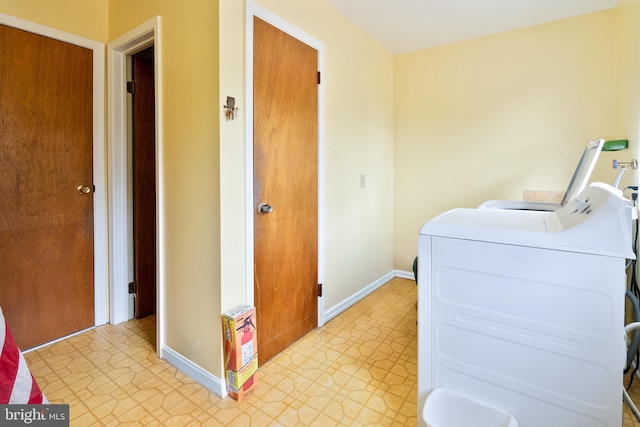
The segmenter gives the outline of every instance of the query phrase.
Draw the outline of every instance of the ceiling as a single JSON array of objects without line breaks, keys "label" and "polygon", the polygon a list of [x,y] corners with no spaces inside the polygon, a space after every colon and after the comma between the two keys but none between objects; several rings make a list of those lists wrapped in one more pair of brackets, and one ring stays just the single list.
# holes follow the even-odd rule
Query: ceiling
[{"label": "ceiling", "polygon": [[619,0],[326,0],[345,15],[354,23],[394,54],[403,53],[538,24],[615,7]]}]

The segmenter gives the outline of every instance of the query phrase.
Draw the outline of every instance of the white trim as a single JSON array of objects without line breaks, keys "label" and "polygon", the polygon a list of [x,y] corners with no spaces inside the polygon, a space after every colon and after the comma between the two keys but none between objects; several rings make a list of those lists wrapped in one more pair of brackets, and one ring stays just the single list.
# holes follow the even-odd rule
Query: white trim
[{"label": "white trim", "polygon": [[245,27],[246,31],[245,40],[245,103],[246,107],[245,130],[245,199],[246,249],[246,260],[245,268],[246,304],[250,305],[254,305],[254,233],[253,192],[253,15],[252,10],[253,2],[248,0],[246,6]]},{"label": "white trim", "polygon": [[93,51],[93,177],[96,190],[93,195],[94,199],[94,294],[95,325],[101,325],[107,323],[108,319],[107,292],[108,262],[107,253],[107,222],[106,218],[107,206],[107,184],[105,150],[104,95],[105,87],[104,64],[104,44],[99,42],[4,14],[0,14],[0,24],[16,28],[89,49]]},{"label": "white trim", "polygon": [[366,286],[346,299],[327,310],[325,314],[325,321],[329,321],[367,296],[388,282],[396,276],[396,270],[390,272]]},{"label": "white trim", "polygon": [[226,381],[213,375],[209,372],[169,347],[163,347],[162,351],[164,355],[164,359],[173,366],[193,380],[218,396],[222,398],[227,396]]},{"label": "white trim", "polygon": [[395,269],[365,287],[333,307],[324,313],[325,321],[329,321],[346,310],[396,277],[405,279],[414,280],[414,276],[413,272],[400,270]]},{"label": "white trim", "polygon": [[[168,347],[163,348],[164,359],[173,366],[198,383],[222,398],[227,396],[226,382],[210,373],[203,368]],[[407,279],[413,279],[413,273],[407,271],[393,270],[378,279],[332,308],[324,314],[327,322],[337,316],[355,304],[387,283],[395,277],[399,277]]]},{"label": "white trim", "polygon": [[[251,0],[246,1],[246,39],[245,62],[246,66],[245,103],[247,107],[247,118],[245,122],[246,142],[245,174],[246,178],[246,250],[247,254],[246,263],[246,286],[247,304],[254,305],[254,241],[253,202],[253,122],[252,118],[253,106],[253,16],[258,17],[318,51],[318,69],[321,75],[321,82],[318,87],[318,282],[324,284],[325,276],[325,210],[325,81],[326,77],[325,68],[325,47],[323,43],[266,9]],[[318,297],[318,326],[325,324],[324,297]]]},{"label": "white trim", "polygon": [[[169,363],[189,377],[201,385],[222,398],[227,396],[226,381],[217,377],[198,365],[178,353],[169,347],[163,347],[164,359]],[[413,273],[399,270],[393,270],[337,305],[324,314],[327,322],[387,283],[395,277],[400,277],[409,279],[413,279]]]},{"label": "white trim", "polygon": [[415,280],[415,277],[413,272],[412,271],[394,270],[393,270],[392,274],[393,272],[394,277],[397,277],[411,280]]},{"label": "white trim", "polygon": [[163,98],[162,94],[161,21],[160,17],[156,16],[109,43],[108,47],[109,63],[109,148],[110,181],[109,204],[110,212],[111,284],[110,288],[111,322],[115,324],[129,320],[128,307],[129,258],[128,231],[129,224],[127,210],[128,203],[127,148],[127,113],[125,88],[126,84],[126,57],[153,44],[155,59],[156,133],[156,164],[157,224],[156,228],[157,248],[156,327],[158,356],[162,358],[165,338],[164,308],[165,270],[164,215],[164,194],[162,113]]},{"label": "white trim", "polygon": [[87,328],[65,336],[56,339],[28,349],[26,350],[21,350],[22,353],[25,354],[54,344],[68,339],[75,336],[96,329],[96,325],[91,327]]}]

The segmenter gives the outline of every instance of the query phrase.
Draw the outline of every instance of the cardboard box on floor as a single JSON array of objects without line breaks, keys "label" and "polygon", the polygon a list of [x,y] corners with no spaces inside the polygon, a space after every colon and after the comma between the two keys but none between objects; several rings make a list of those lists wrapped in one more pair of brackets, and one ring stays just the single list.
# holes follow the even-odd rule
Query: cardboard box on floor
[{"label": "cardboard box on floor", "polygon": [[229,385],[228,386],[229,396],[233,398],[233,399],[237,401],[241,401],[249,395],[252,391],[256,389],[258,382],[258,372],[255,372],[252,377],[251,377],[239,388],[235,388]]},{"label": "cardboard box on floor", "polygon": [[229,395],[236,400],[241,400],[257,387],[258,356],[256,323],[255,318],[255,307],[243,305],[227,312],[223,316],[223,332],[225,364],[225,374]]},{"label": "cardboard box on floor", "polygon": [[226,376],[227,384],[231,387],[238,389],[255,374],[258,368],[258,355],[255,355],[251,361],[237,371],[231,370],[226,370]]},{"label": "cardboard box on floor", "polygon": [[258,352],[255,313],[255,307],[244,305],[235,308],[227,312],[223,316],[223,333],[225,356],[225,370],[239,371],[244,366],[250,362]]}]

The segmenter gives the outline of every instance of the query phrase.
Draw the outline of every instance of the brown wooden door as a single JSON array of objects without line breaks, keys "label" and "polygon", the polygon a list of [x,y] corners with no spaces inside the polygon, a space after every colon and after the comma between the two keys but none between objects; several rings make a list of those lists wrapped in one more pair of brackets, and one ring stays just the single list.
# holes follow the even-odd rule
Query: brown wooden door
[{"label": "brown wooden door", "polygon": [[[316,50],[259,19],[254,17],[254,242],[255,281],[254,290],[257,319],[258,350],[260,363],[264,363],[317,326],[318,226],[318,170],[318,63]],[[259,213],[257,207],[262,202],[270,204],[273,209],[271,213]]]},{"label": "brown wooden door", "polygon": [[134,85],[133,106],[133,186],[134,280],[136,284],[135,317],[142,318],[155,313],[156,299],[156,185],[155,152],[155,109],[154,70],[153,53],[153,48],[150,48],[132,57],[133,63],[132,68]]},{"label": "brown wooden door", "polygon": [[[0,305],[19,346],[24,349],[56,339],[94,325],[94,270],[92,149],[93,143],[92,50],[0,25]],[[85,185],[86,194],[77,189]]]}]

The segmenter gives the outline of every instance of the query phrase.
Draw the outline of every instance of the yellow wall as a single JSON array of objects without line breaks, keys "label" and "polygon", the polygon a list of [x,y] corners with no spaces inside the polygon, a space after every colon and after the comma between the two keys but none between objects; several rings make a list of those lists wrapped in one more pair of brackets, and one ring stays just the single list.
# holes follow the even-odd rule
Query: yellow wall
[{"label": "yellow wall", "polygon": [[221,257],[221,305],[223,313],[238,305],[247,303],[246,297],[247,281],[246,215],[245,144],[245,120],[250,120],[245,103],[245,48],[244,1],[232,0],[219,0],[220,13],[219,26],[220,48],[220,74],[219,89],[221,105],[225,105],[227,95],[235,98],[238,110],[236,119],[228,121],[221,118],[220,131],[220,177],[222,185],[220,191]]},{"label": "yellow wall", "polygon": [[[326,49],[324,85],[326,98],[325,156],[326,244],[325,308],[329,309],[392,270],[393,220],[392,200],[393,164],[393,57],[323,0],[261,0],[257,3],[324,44]],[[244,218],[246,206],[241,196],[244,189],[244,149],[242,128],[237,121],[221,124],[221,154],[223,265],[223,311],[243,301],[245,285],[244,275]],[[237,0],[220,0],[221,10],[220,28],[221,46],[221,95],[234,95],[243,101],[243,58],[240,51],[244,25],[244,11]],[[366,174],[366,189],[360,189],[360,174]],[[246,120],[241,103],[239,119]],[[235,248],[227,253],[226,247]]]},{"label": "yellow wall", "polygon": [[167,262],[164,267],[166,274],[165,305],[166,345],[218,377],[222,377],[221,350],[220,285],[219,146],[219,118],[221,106],[218,100],[218,1],[194,0],[179,2],[171,0],[109,0],[109,37],[114,39],[157,15],[161,15],[162,59],[163,125],[163,152],[159,153],[165,168],[160,172],[164,177],[165,186],[163,195],[165,203],[162,207],[166,222],[164,231],[166,250],[164,255]]},{"label": "yellow wall", "polygon": [[[629,150],[613,153],[603,157],[602,161],[607,167],[608,177],[613,173],[608,165],[611,158],[627,161],[640,158],[640,24],[640,0],[620,0],[619,5],[616,9],[617,84],[616,88],[618,109],[617,120],[617,134],[622,138],[629,140]],[[627,171],[619,188],[623,188],[629,185],[638,185],[638,171]]]},{"label": "yellow wall", "polygon": [[[392,257],[393,237],[393,162],[393,56],[323,0],[260,0],[259,3],[322,42],[326,50],[325,74],[326,114],[325,140],[326,230],[326,253],[325,308],[329,309],[393,269]],[[366,189],[360,189],[360,174],[366,175]]]},{"label": "yellow wall", "polygon": [[46,0],[0,0],[0,12],[105,43],[120,36],[156,15],[162,16],[162,62],[164,106],[164,151],[159,154],[163,157],[165,183],[163,212],[165,217],[166,267],[166,345],[217,376],[222,378],[221,347],[220,292],[219,137],[220,105],[218,87],[218,3],[207,0],[189,0],[184,2],[137,0],[62,0],[54,2]]},{"label": "yellow wall", "polygon": [[[455,207],[474,207],[489,199],[521,200],[523,190],[565,190],[585,143],[596,138],[615,139],[623,137],[616,132],[616,102],[615,11],[611,9],[596,13],[397,56],[395,62],[395,169],[394,266],[408,270],[416,252],[418,230],[424,222],[438,214]],[[604,180],[612,184],[615,174],[609,171]]]},{"label": "yellow wall", "polygon": [[0,13],[16,17],[90,39],[104,43],[108,42],[108,6],[109,0],[58,0],[54,1],[48,0],[0,0]]},{"label": "yellow wall", "polygon": [[[244,112],[244,2],[235,0],[175,2],[171,0],[105,0],[99,3],[80,1],[57,2],[53,9],[47,1],[0,1],[1,12],[107,43],[157,15],[161,16],[163,117],[163,150],[164,204],[161,208],[165,218],[166,328],[165,344],[218,377],[222,377],[220,313],[246,301],[246,234]],[[325,156],[326,242],[325,308],[329,309],[392,270],[393,114],[393,57],[322,0],[294,1],[265,1],[261,4],[325,44],[327,51],[324,76],[326,100]],[[220,109],[228,95],[236,97],[240,110],[238,120],[226,122]],[[359,188],[360,174],[366,174],[367,188]]]},{"label": "yellow wall", "polygon": [[[221,0],[214,7],[207,1],[190,0],[188,7],[169,0],[160,2],[112,0],[110,4],[110,39],[118,36],[155,15],[162,16],[164,116],[165,205],[167,258],[166,301],[167,345],[217,376],[222,376],[220,324],[220,313],[245,302],[246,279],[245,248],[246,228],[244,122],[247,118],[244,103],[244,6],[236,0]],[[271,4],[273,13],[287,12],[286,19],[327,45],[326,78],[326,103],[339,106],[327,108],[326,166],[327,230],[326,307],[330,308],[392,269],[392,185],[393,127],[392,56],[322,1],[312,1],[302,7],[298,2]],[[235,96],[240,110],[236,121],[225,121],[220,110],[227,96]],[[368,189],[359,189],[359,176],[367,173]]]},{"label": "yellow wall", "polygon": [[[523,189],[564,189],[584,143],[596,137],[630,139],[633,148],[622,157],[638,157],[640,83],[639,39],[640,0],[623,0],[616,9],[394,57],[322,0],[257,0],[260,4],[323,43],[327,49],[324,80],[326,99],[325,156],[326,244],[325,309],[330,309],[396,267],[407,271],[415,254],[418,228],[429,218],[452,207],[472,206],[491,198],[520,198]],[[246,282],[245,124],[244,2],[239,0],[102,0],[59,0],[54,4],[47,0],[0,0],[0,12],[107,43],[156,15],[162,16],[164,120],[164,204],[166,254],[166,344],[218,377],[222,377],[220,313],[245,301]],[[240,110],[237,120],[226,122],[220,109],[227,96],[235,96]],[[598,177],[612,182],[614,173],[599,166]],[[359,188],[359,175],[367,176],[367,189]]]}]

